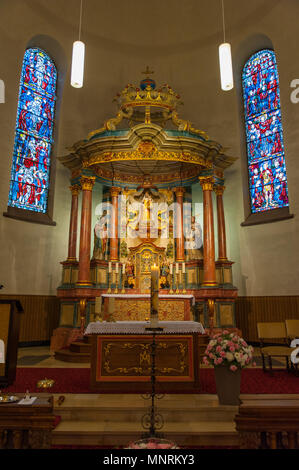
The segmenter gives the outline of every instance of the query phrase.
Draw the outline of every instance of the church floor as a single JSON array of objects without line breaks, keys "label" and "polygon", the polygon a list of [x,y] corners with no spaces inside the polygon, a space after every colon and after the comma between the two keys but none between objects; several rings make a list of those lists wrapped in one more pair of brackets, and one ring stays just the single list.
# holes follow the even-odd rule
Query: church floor
[{"label": "church floor", "polygon": [[[70,363],[62,361],[55,359],[53,354],[50,351],[49,346],[37,346],[33,347],[24,347],[18,349],[18,360],[17,367],[29,367],[60,368],[88,368],[91,366],[89,364],[79,363]],[[262,366],[260,353],[258,348],[256,348],[254,353],[255,353],[254,359],[259,369]],[[285,367],[285,363],[284,359],[276,358],[273,361],[273,368],[278,367]],[[203,364],[201,367],[205,367]]]},{"label": "church floor", "polygon": [[[52,433],[52,443],[54,447],[65,446],[98,446],[104,448],[116,448],[125,447],[131,442],[141,438],[145,431],[142,427],[142,418],[148,410],[150,403],[138,394],[124,394],[54,393],[54,414],[62,419]],[[162,431],[165,438],[172,440],[182,447],[188,448],[201,447],[238,447],[239,440],[234,421],[238,408],[234,406],[220,406],[216,394],[167,394],[158,403],[158,412],[163,416],[164,424]],[[18,357],[18,368],[89,368],[89,364],[77,364],[58,361],[50,353],[49,347],[32,347],[28,348],[19,348]],[[270,398],[274,396],[263,394],[254,397]],[[288,395],[276,395],[276,399],[282,399]],[[276,367],[284,365],[277,360]],[[58,398],[64,396],[64,400],[61,404]],[[241,399],[249,395],[242,394]],[[258,362],[261,357],[257,356]]]},{"label": "church floor", "polygon": [[[61,421],[53,433],[53,445],[63,445],[126,446],[130,442],[140,438],[145,431],[141,426],[142,417],[148,411],[149,402],[138,395],[65,395],[65,402],[60,406],[56,405],[55,413],[61,415]],[[229,407],[219,406],[217,398],[213,395],[192,395],[187,397],[183,395],[167,395],[159,401],[158,410],[163,417],[165,423],[162,431],[165,438],[173,440],[180,446],[195,446],[216,445],[223,446],[238,445],[238,436],[235,430],[234,417],[238,407],[228,406]],[[57,404],[56,395],[54,399]]]}]

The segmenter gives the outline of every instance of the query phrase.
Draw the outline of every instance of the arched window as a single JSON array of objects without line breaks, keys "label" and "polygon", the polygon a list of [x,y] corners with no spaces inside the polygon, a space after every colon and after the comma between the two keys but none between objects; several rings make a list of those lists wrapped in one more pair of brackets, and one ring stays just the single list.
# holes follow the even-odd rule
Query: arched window
[{"label": "arched window", "polygon": [[251,57],[245,65],[243,69],[242,79],[245,116],[249,185],[250,202],[252,214],[284,208],[289,206],[287,181],[281,115],[279,80],[275,55],[274,51],[266,49],[258,52]]},{"label": "arched window", "polygon": [[15,137],[8,206],[19,209],[41,213],[47,213],[51,158],[51,148],[53,141],[53,131],[55,112],[57,73],[56,68],[52,60],[43,50],[34,47],[26,50],[24,57],[20,82]]}]

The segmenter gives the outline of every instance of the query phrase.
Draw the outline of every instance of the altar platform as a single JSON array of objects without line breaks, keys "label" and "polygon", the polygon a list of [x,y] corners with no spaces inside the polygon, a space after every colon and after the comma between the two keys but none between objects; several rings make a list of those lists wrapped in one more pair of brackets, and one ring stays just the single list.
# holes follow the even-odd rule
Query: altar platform
[{"label": "altar platform", "polygon": [[[150,405],[149,401],[138,395],[122,394],[109,395],[105,394],[79,394],[73,395],[65,393],[65,400],[61,406],[57,405],[58,395],[54,396],[54,412],[61,417],[61,421],[52,433],[52,442],[54,446],[70,445],[75,446],[101,446],[105,448],[127,446],[129,442],[139,439],[144,432],[141,422],[143,415],[147,412]],[[239,442],[238,434],[235,429],[234,419],[239,407],[219,405],[217,395],[181,395],[167,395],[158,402],[158,412],[162,414],[164,421],[163,433],[165,438],[174,441],[180,446],[238,446]]]}]

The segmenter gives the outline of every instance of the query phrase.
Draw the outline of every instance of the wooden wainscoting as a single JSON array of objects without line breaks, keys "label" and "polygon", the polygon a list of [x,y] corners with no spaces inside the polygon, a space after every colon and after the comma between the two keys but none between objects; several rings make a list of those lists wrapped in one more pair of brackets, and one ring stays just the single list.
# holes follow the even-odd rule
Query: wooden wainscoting
[{"label": "wooden wainscoting", "polygon": [[0,295],[0,299],[16,299],[20,301],[23,307],[24,313],[21,317],[19,343],[31,343],[46,342],[50,341],[51,336],[54,329],[57,328],[59,321],[59,299],[55,296],[31,295]]},{"label": "wooden wainscoting", "polygon": [[269,296],[267,297],[238,297],[236,300],[236,321],[237,327],[241,330],[244,339],[250,342],[258,342],[257,329],[257,322],[275,322],[284,321],[287,319],[299,319],[299,296]]}]

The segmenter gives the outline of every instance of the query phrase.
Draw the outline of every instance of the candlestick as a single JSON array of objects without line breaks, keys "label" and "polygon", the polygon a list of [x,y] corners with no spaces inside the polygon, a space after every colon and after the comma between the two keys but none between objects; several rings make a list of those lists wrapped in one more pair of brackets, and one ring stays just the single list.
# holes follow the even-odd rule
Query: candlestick
[{"label": "candlestick", "polygon": [[186,274],[184,271],[183,276],[183,294],[186,294]]},{"label": "candlestick", "polygon": [[107,293],[111,293],[111,272],[108,271],[108,289]]},{"label": "candlestick", "polygon": [[150,311],[151,317],[150,326],[154,328],[158,328],[158,311],[159,297],[158,299],[159,291],[159,267],[155,265],[151,267],[151,313]]},{"label": "candlestick", "polygon": [[177,271],[176,276],[176,294],[179,294],[179,274]]},{"label": "candlestick", "polygon": [[114,291],[117,295],[118,291],[118,270],[116,271],[115,269],[115,291]]},{"label": "candlestick", "polygon": [[122,288],[121,293],[125,293],[125,263],[123,263],[122,268]]},{"label": "candlestick", "polygon": [[102,298],[100,297],[96,297],[95,300],[95,311],[94,318],[95,316],[95,321],[101,321],[102,305]]}]

